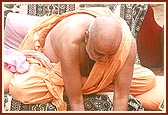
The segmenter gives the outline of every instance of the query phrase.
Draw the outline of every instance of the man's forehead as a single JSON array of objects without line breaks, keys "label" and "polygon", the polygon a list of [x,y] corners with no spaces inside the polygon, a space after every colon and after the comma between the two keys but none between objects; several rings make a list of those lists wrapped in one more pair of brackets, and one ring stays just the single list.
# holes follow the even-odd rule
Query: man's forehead
[{"label": "man's forehead", "polygon": [[109,44],[102,43],[104,42],[101,42],[97,43],[99,42],[95,43],[92,42],[93,47],[94,51],[102,54],[115,54],[117,52],[118,48],[118,47],[113,46],[113,44],[107,43]]}]

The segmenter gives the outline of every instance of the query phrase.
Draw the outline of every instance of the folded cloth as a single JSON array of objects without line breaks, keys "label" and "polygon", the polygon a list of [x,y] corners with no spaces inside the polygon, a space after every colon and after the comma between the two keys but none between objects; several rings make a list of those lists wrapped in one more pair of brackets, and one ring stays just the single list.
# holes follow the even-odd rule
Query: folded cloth
[{"label": "folded cloth", "polygon": [[27,72],[23,74],[15,73],[13,78],[11,80],[9,85],[9,89],[10,93],[13,98],[22,102],[25,104],[34,104],[47,102],[52,101],[52,102],[58,109],[59,110],[66,110],[66,104],[63,100],[63,92],[64,88],[63,85],[63,80],[58,70],[59,70],[59,62],[58,64],[50,63],[50,60],[42,53],[37,51],[31,50],[26,50],[21,52],[26,56],[28,61],[29,61],[30,66],[30,70]]},{"label": "folded cloth", "polygon": [[10,70],[10,71],[15,73],[16,72],[20,73],[24,73],[28,71],[29,69],[29,64],[26,59],[26,56],[25,56],[21,53],[16,50],[10,49],[5,49],[4,52],[4,68]]}]

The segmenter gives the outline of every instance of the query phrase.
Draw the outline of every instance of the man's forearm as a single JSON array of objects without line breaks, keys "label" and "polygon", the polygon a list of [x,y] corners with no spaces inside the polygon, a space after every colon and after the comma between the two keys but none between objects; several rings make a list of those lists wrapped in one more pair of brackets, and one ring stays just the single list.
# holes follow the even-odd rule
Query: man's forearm
[{"label": "man's forearm", "polygon": [[82,92],[82,88],[80,80],[76,78],[76,80],[72,79],[74,78],[69,77],[68,78],[64,80],[65,86],[65,90],[66,94],[68,97],[70,104],[70,106],[71,110],[76,111],[82,111],[84,110],[83,97]]}]

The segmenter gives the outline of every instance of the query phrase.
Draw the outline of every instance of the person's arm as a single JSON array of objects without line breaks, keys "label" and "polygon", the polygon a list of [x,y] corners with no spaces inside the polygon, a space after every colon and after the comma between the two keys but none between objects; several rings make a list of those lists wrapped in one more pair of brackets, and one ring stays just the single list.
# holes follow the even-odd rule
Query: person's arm
[{"label": "person's arm", "polygon": [[114,101],[114,109],[112,110],[117,111],[128,111],[128,99],[130,88],[131,81],[133,74],[134,64],[135,60],[136,48],[136,44],[135,40],[133,40],[130,53],[122,69],[117,76],[115,80],[114,98],[113,103]]},{"label": "person's arm", "polygon": [[74,111],[80,111],[84,110],[83,97],[82,92],[81,79],[80,68],[79,51],[79,46],[78,44],[66,41],[66,42],[62,44],[61,49],[60,58],[62,73],[65,86],[65,91],[68,97],[70,104],[71,110]]}]

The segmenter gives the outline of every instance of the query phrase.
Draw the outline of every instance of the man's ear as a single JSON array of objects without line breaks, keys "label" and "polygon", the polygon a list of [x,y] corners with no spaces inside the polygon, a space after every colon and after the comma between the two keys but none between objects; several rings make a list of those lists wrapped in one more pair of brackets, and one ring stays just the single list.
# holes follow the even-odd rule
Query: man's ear
[{"label": "man's ear", "polygon": [[89,42],[88,41],[89,36],[89,32],[87,31],[85,31],[85,43]]}]

